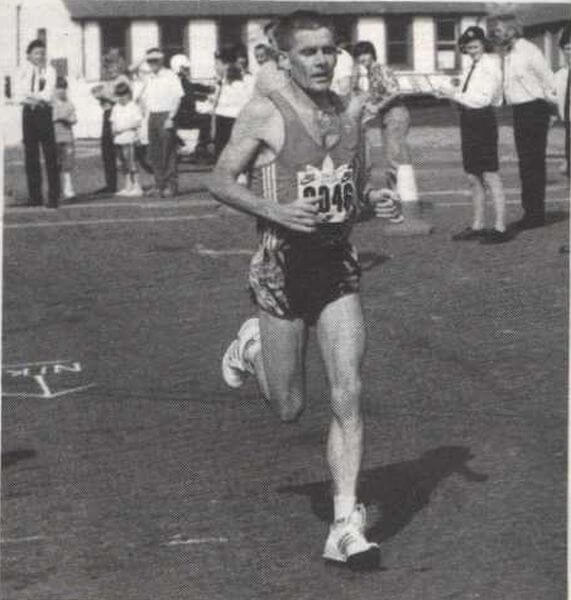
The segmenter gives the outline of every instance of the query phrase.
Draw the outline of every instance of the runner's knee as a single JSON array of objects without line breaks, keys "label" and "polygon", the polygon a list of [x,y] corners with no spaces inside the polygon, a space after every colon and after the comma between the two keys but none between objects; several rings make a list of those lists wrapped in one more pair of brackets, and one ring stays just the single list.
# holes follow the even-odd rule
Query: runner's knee
[{"label": "runner's knee", "polygon": [[293,422],[297,420],[303,411],[305,405],[303,396],[298,392],[288,392],[275,399],[279,417],[282,422]]},{"label": "runner's knee", "polygon": [[361,381],[359,376],[353,376],[333,385],[331,391],[331,408],[334,415],[340,422],[348,419],[352,419],[360,415],[360,410]]}]

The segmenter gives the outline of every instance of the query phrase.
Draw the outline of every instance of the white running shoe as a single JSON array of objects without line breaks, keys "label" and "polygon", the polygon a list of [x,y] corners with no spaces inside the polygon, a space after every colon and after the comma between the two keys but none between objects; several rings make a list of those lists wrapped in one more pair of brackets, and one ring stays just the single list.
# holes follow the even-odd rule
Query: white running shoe
[{"label": "white running shoe", "polygon": [[130,194],[130,188],[128,187],[126,187],[121,190],[116,192],[115,195],[115,196],[122,197],[128,197]]},{"label": "white running shoe", "polygon": [[222,359],[222,373],[224,380],[229,387],[238,388],[242,386],[247,376],[254,372],[253,367],[246,359],[244,355],[246,347],[253,342],[260,344],[259,318],[252,318],[245,321],[238,332],[237,337],[228,347]]},{"label": "white running shoe", "polygon": [[128,197],[142,197],[144,194],[142,189],[139,185],[135,184],[130,188],[128,190],[124,195]]},{"label": "white running shoe", "polygon": [[347,564],[351,568],[357,570],[369,570],[378,568],[380,563],[380,552],[378,544],[367,541],[364,535],[366,524],[366,510],[362,504],[358,504],[353,511],[350,516],[331,525],[323,554],[323,558],[328,561]]}]

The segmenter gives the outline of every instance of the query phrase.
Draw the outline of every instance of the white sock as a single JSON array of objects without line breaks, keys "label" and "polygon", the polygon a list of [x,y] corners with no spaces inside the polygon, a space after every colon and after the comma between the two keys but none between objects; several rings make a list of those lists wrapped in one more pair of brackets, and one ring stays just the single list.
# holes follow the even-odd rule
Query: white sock
[{"label": "white sock", "polygon": [[334,503],[334,519],[337,523],[337,521],[345,519],[349,517],[355,508],[356,504],[356,495],[344,495],[340,494],[338,495],[334,495],[333,499]]}]

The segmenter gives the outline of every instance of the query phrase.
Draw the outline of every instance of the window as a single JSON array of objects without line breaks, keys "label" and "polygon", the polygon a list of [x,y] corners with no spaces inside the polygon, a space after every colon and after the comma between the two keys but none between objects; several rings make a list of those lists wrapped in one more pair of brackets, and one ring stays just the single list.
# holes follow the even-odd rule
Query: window
[{"label": "window", "polygon": [[108,69],[112,65],[121,72],[125,72],[130,59],[127,41],[128,37],[128,21],[120,19],[107,19],[100,22],[102,49],[102,74],[104,79],[106,78]]},{"label": "window", "polygon": [[412,35],[411,18],[407,16],[389,16],[386,21],[387,39],[387,64],[392,67],[401,68],[412,68]]},{"label": "window", "polygon": [[458,22],[456,18],[442,17],[436,17],[436,68],[440,71],[451,71],[459,69],[459,53],[457,44],[458,34]]},{"label": "window", "polygon": [[186,54],[185,33],[186,27],[186,23],[185,19],[171,18],[159,20],[160,46],[165,55],[165,64],[170,64],[170,58],[176,54]]}]

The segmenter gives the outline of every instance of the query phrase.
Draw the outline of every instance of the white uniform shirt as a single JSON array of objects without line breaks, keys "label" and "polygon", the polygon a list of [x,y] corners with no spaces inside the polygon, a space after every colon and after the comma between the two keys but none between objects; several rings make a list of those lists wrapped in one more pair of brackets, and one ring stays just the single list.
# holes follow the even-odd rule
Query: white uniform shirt
[{"label": "white uniform shirt", "polygon": [[216,103],[215,114],[219,116],[231,118],[236,118],[244,106],[253,96],[255,80],[252,76],[246,76],[241,80],[236,80],[230,83],[226,81],[223,82],[217,104]]},{"label": "white uniform shirt", "polygon": [[[56,71],[50,64],[43,67],[36,67],[30,62],[26,60],[26,64],[21,67],[16,73],[14,91],[14,100],[22,104],[26,97],[31,97],[46,102],[52,102],[56,79]],[[40,92],[42,79],[44,87]]]},{"label": "white uniform shirt", "polygon": [[114,134],[114,143],[120,145],[132,144],[137,141],[139,128],[140,128],[143,120],[142,114],[140,109],[135,102],[131,101],[124,105],[118,103],[113,106],[110,118],[114,133],[117,129],[120,133]]},{"label": "white uniform shirt", "polygon": [[554,76],[545,58],[537,46],[525,39],[519,38],[503,58],[504,95],[508,104],[516,105],[539,99],[544,99],[555,103]]},{"label": "white uniform shirt", "polygon": [[558,111],[560,119],[564,121],[565,115],[565,101],[567,88],[567,84],[569,73],[569,67],[563,67],[557,71],[554,77],[555,79],[555,83]]},{"label": "white uniform shirt", "polygon": [[[476,109],[492,106],[500,106],[502,102],[502,78],[501,63],[498,56],[484,53],[477,62],[471,75],[472,65],[464,72],[458,89],[454,97],[457,102],[469,108]],[[468,77],[470,77],[466,91],[462,92],[465,84]]]},{"label": "white uniform shirt", "polygon": [[172,70],[166,68],[162,68],[156,73],[147,74],[144,88],[141,95],[141,100],[149,113],[169,112],[172,118],[180,101],[184,95],[184,91],[179,78]]}]

